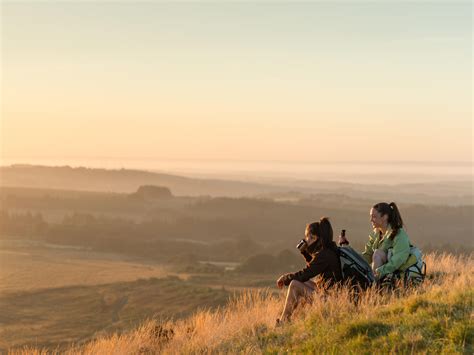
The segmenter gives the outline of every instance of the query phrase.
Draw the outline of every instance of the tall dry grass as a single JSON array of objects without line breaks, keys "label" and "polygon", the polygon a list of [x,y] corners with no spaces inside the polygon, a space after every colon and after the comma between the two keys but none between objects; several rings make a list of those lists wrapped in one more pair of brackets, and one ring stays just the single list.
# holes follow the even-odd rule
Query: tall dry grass
[{"label": "tall dry grass", "polygon": [[[286,351],[288,345],[306,341],[317,333],[320,338],[317,346],[332,352],[338,352],[334,345],[332,329],[341,329],[349,318],[360,323],[373,318],[374,309],[388,316],[394,316],[390,310],[393,305],[400,307],[415,307],[421,296],[427,299],[442,297],[446,300],[455,299],[459,294],[468,291],[472,296],[474,273],[474,264],[472,256],[464,257],[445,254],[429,254],[425,258],[428,268],[425,283],[417,288],[382,293],[375,289],[370,289],[362,294],[357,304],[351,301],[349,289],[344,287],[332,290],[327,297],[315,296],[313,302],[297,309],[291,323],[282,327],[275,328],[275,321],[282,309],[285,295],[283,290],[279,296],[272,296],[270,290],[248,291],[231,300],[227,306],[213,311],[201,311],[188,318],[183,320],[158,324],[154,321],[145,322],[140,328],[126,334],[102,337],[85,344],[71,347],[66,354],[129,354],[162,353],[166,354],[189,353],[260,353],[266,351]],[[16,354],[46,354],[45,350],[29,348],[10,352]],[[411,335],[415,345],[420,335]]]}]

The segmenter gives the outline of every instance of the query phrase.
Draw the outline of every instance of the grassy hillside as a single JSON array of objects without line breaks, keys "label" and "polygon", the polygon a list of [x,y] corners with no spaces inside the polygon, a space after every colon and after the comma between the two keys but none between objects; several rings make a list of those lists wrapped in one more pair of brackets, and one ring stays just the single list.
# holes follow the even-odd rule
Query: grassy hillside
[{"label": "grassy hillside", "polygon": [[[272,297],[269,292],[249,292],[231,302],[228,306],[214,311],[198,311],[188,318],[179,321],[163,323],[152,321],[145,323],[130,333],[100,338],[89,343],[69,348],[68,354],[83,353],[100,354],[111,353],[137,354],[146,353],[237,353],[277,353],[281,352],[302,353],[335,353],[339,354],[380,353],[473,353],[474,328],[473,324],[474,274],[474,262],[472,258],[430,254],[426,259],[430,276],[423,285],[417,289],[382,294],[371,289],[361,297],[360,303],[356,305],[349,300],[348,290],[343,288],[330,293],[327,298],[316,297],[312,303],[298,309],[291,323],[277,328],[273,326],[283,304],[283,297]],[[11,352],[19,354],[39,354],[45,351],[38,348],[25,348]]]},{"label": "grassy hillside", "polygon": [[30,291],[12,292],[0,294],[0,353],[8,348],[27,344],[62,349],[72,342],[82,342],[98,336],[128,330],[147,319],[175,319],[187,316],[199,309],[221,306],[227,302],[230,293],[224,289],[215,289],[195,285],[173,277],[161,279],[152,278],[126,282],[119,282],[108,284],[84,286],[71,286]]},{"label": "grassy hillside", "polygon": [[33,345],[66,348],[72,343],[88,341],[99,335],[103,336],[132,329],[145,319],[178,318],[188,316],[199,308],[213,308],[225,305],[231,295],[248,287],[263,287],[273,285],[276,274],[255,275],[224,271],[224,265],[213,265],[185,259],[177,260],[175,264],[162,265],[146,260],[125,258],[121,255],[94,252],[83,248],[66,247],[25,240],[0,239],[0,353],[13,346]]}]

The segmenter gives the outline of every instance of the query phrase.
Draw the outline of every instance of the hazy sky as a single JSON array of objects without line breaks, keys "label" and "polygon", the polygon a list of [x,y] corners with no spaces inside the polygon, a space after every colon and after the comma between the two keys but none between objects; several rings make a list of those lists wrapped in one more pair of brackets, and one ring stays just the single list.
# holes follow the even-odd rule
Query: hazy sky
[{"label": "hazy sky", "polygon": [[273,160],[296,161],[472,161],[472,6],[470,2],[325,2],[303,3],[267,2],[203,3],[195,2],[2,2],[2,92],[1,147],[3,159],[122,157],[127,158]]}]

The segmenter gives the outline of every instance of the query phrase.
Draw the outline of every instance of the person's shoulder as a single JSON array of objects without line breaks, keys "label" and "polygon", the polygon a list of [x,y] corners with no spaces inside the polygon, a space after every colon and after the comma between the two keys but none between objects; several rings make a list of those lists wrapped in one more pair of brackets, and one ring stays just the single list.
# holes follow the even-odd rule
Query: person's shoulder
[{"label": "person's shoulder", "polygon": [[403,239],[407,239],[407,240],[409,239],[408,235],[404,229],[402,228],[400,228],[397,233],[394,239],[399,239],[399,240]]},{"label": "person's shoulder", "polygon": [[331,248],[323,248],[319,253],[320,257],[329,257],[329,258],[333,257],[338,256],[338,250],[337,246],[335,246]]},{"label": "person's shoulder", "polygon": [[400,228],[397,234],[398,235],[400,235],[408,237],[408,235],[404,228]]}]

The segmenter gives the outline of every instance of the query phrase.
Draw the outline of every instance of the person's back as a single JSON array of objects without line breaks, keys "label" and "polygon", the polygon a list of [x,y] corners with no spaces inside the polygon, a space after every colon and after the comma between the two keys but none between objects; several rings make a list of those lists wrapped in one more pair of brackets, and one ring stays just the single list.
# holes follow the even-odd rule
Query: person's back
[{"label": "person's back", "polygon": [[329,247],[325,247],[316,252],[312,255],[306,253],[305,258],[307,261],[307,268],[304,269],[294,274],[293,279],[304,282],[313,277],[318,276],[317,283],[323,283],[328,285],[332,285],[343,280],[341,266],[336,244],[334,242]]}]

